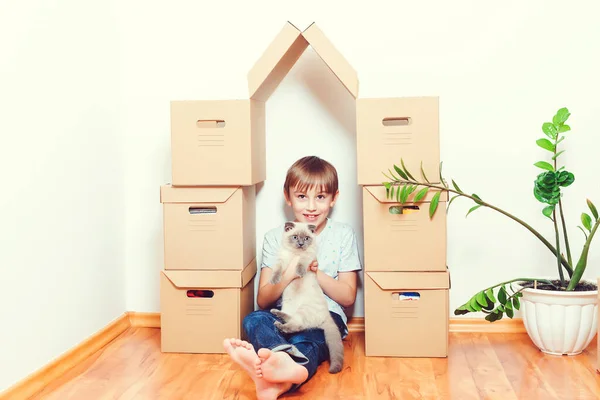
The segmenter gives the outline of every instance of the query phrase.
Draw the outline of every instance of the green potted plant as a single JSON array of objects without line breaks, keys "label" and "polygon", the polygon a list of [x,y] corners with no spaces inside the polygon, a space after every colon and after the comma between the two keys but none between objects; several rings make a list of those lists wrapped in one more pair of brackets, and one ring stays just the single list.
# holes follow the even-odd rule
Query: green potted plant
[{"label": "green potted plant", "polygon": [[578,354],[586,348],[597,332],[597,326],[594,322],[597,311],[597,284],[582,280],[586,268],[590,246],[600,224],[600,220],[596,206],[588,198],[587,203],[588,212],[581,213],[581,230],[585,236],[585,241],[578,258],[573,258],[569,242],[562,199],[562,190],[574,183],[575,175],[559,165],[559,156],[565,152],[558,147],[571,127],[566,124],[570,114],[567,108],[560,108],[550,122],[544,122],[541,128],[545,136],[536,141],[537,145],[549,152],[549,161],[539,161],[533,164],[543,170],[535,179],[533,187],[533,197],[543,204],[542,213],[554,227],[554,238],[550,241],[523,220],[483,199],[475,193],[469,194],[461,189],[453,179],[449,185],[442,175],[442,162],[439,169],[439,181],[431,182],[425,175],[421,164],[422,180],[418,180],[406,167],[403,160],[383,174],[390,180],[384,183],[387,199],[395,199],[401,206],[389,209],[393,213],[402,213],[402,203],[420,203],[430,190],[436,192],[431,198],[428,210],[431,219],[438,209],[440,196],[443,191],[448,192],[447,213],[452,202],[460,196],[474,201],[466,216],[482,207],[489,208],[515,221],[536,236],[540,241],[556,258],[557,275],[555,279],[520,277],[500,282],[477,292],[454,311],[455,315],[480,312],[486,314],[485,319],[492,322],[502,319],[504,315],[513,319],[514,311],[521,309],[525,327],[531,339],[542,351],[552,354]]}]

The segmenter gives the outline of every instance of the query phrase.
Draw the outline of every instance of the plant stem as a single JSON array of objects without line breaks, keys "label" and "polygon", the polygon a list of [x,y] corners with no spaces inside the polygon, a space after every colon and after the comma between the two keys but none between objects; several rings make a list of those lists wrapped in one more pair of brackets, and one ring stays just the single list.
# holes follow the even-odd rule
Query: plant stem
[{"label": "plant stem", "polygon": [[[571,255],[570,248],[564,215],[564,213],[562,205],[562,201],[559,196],[559,210],[563,232],[563,233],[567,255],[567,258],[569,265],[573,266]],[[559,134],[557,134],[554,145],[554,158],[553,156],[554,164],[554,170],[557,171],[557,148],[558,144]],[[554,217],[556,234],[557,236],[557,251],[559,251],[559,247],[558,243],[559,239],[559,235],[556,226],[556,214]],[[561,270],[559,265],[559,272],[561,276],[561,282],[564,286]],[[573,274],[569,274],[571,278]]]},{"label": "plant stem", "polygon": [[554,287],[557,287],[550,281],[545,279],[529,278],[518,278],[506,281],[494,285],[480,291],[484,292],[490,289],[505,285],[506,284],[515,282],[520,281],[528,281],[528,282],[532,281],[536,281],[548,284]]},{"label": "plant stem", "polygon": [[[559,208],[564,237],[565,245],[567,253],[567,258],[569,265],[573,266],[570,248],[566,226],[564,215],[563,211],[562,202],[563,201],[559,200]],[[570,277],[572,277],[572,274],[570,274]]]},{"label": "plant stem", "polygon": [[590,244],[593,237],[597,230],[600,223],[600,217],[596,222],[591,231],[585,243],[579,260],[573,274],[566,291],[571,291],[575,289],[577,285],[580,281],[586,268],[587,264],[587,260]]},{"label": "plant stem", "polygon": [[565,281],[564,280],[564,276],[561,265],[561,257],[557,255],[561,254],[560,253],[560,240],[559,231],[557,223],[557,216],[556,209],[554,209],[553,212],[553,223],[555,231],[556,244],[557,258],[556,256],[558,270],[561,283],[561,286],[564,286]]},{"label": "plant stem", "polygon": [[432,188],[448,191],[468,198],[474,201],[475,203],[483,205],[492,209],[506,216],[520,224],[527,229],[533,234],[554,254],[560,258],[563,266],[570,276],[573,274],[573,270],[571,266],[554,247],[551,243],[538,232],[529,225],[520,219],[503,210],[496,207],[484,201],[475,198],[462,192],[457,191],[444,186],[440,186],[435,184],[412,181],[408,181],[392,177],[393,183],[411,183]]}]

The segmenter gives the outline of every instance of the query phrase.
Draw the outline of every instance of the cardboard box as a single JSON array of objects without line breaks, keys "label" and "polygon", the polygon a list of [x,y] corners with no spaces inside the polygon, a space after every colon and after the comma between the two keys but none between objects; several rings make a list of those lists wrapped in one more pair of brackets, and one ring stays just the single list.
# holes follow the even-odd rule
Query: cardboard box
[{"label": "cardboard box", "polygon": [[448,271],[444,272],[365,272],[365,356],[420,357],[447,357],[448,352],[450,275]]},{"label": "cardboard box", "polygon": [[227,100],[207,101],[171,101],[171,140],[172,184],[176,186],[239,185],[253,185],[266,179],[265,111],[265,102],[250,100]]},{"label": "cardboard box", "polygon": [[255,213],[255,186],[233,187],[204,187],[182,188],[164,184],[161,188],[161,200],[163,204],[164,244],[164,262],[166,270],[241,270],[255,258],[256,254]]},{"label": "cardboard box", "polygon": [[160,284],[161,332],[161,351],[166,352],[189,353],[225,353],[222,342],[226,338],[243,338],[242,320],[254,309],[254,278],[256,274],[256,260],[252,260],[242,271],[161,271]]},{"label": "cardboard box", "polygon": [[408,198],[409,202],[405,203],[403,207],[403,214],[390,214],[390,208],[402,206],[393,199],[386,199],[386,190],[384,186],[363,186],[364,265],[366,271],[446,271],[446,214],[447,192],[442,192],[436,213],[431,220],[429,214],[430,202],[436,190],[431,189],[421,203],[411,203],[419,188]]},{"label": "cardboard box", "polygon": [[358,77],[356,72],[342,55],[327,38],[317,25],[313,23],[302,32],[288,21],[279,33],[266,49],[248,73],[248,86],[250,99],[266,101],[285,77],[309,45],[328,67],[354,98],[358,98]]},{"label": "cardboard box", "polygon": [[406,98],[361,98],[357,100],[356,110],[357,144],[357,179],[359,185],[377,185],[388,179],[382,174],[394,169],[394,165],[400,166],[401,158],[410,173],[417,179],[423,181],[421,173],[421,162],[427,179],[431,182],[439,182],[440,149],[439,134],[439,101],[437,97],[410,97]]}]

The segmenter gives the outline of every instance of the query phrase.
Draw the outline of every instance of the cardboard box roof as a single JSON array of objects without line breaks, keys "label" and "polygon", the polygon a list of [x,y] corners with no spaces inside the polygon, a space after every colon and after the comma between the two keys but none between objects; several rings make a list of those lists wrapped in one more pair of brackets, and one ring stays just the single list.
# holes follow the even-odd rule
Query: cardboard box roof
[{"label": "cardboard box roof", "polygon": [[266,101],[285,77],[306,49],[310,45],[348,91],[354,98],[358,98],[358,76],[354,69],[326,37],[317,25],[313,23],[302,32],[288,21],[281,31],[270,44],[248,73],[248,82],[250,98],[255,100]]}]

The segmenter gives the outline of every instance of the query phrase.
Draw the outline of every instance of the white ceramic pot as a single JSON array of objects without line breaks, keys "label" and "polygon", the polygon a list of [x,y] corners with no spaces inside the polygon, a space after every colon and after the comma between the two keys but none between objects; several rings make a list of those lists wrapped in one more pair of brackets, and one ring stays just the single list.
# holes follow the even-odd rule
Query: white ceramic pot
[{"label": "white ceramic pot", "polygon": [[521,309],[524,325],[529,336],[536,346],[545,353],[556,355],[576,355],[582,352],[593,339],[597,331],[598,299],[598,291],[563,292],[525,288],[522,292],[523,296],[521,300]]}]

